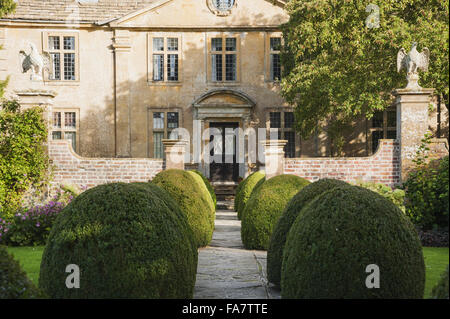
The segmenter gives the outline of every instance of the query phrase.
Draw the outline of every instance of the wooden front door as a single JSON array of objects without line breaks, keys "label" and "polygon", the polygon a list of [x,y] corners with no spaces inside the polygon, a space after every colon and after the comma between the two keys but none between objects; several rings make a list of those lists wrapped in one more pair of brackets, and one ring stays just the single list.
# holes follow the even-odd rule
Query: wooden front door
[{"label": "wooden front door", "polygon": [[240,125],[237,123],[220,122],[218,123],[210,123],[210,128],[220,132],[221,138],[218,136],[214,141],[215,136],[211,132],[210,141],[213,146],[211,149],[210,154],[212,162],[210,164],[210,176],[212,181],[233,181],[237,182],[239,175],[239,165],[237,162],[237,139],[233,132]]}]

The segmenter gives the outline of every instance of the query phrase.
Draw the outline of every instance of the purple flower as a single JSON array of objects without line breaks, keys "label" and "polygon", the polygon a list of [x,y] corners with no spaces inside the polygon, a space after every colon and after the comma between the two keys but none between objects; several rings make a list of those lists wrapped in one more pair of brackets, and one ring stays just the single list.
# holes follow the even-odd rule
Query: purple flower
[{"label": "purple flower", "polygon": [[40,223],[38,222],[36,225],[36,227],[40,227]]}]

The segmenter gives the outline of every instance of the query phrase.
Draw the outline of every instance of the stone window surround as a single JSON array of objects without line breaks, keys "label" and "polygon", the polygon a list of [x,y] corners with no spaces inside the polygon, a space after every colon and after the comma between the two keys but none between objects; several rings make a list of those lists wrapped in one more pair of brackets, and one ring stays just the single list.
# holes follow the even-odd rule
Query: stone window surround
[{"label": "stone window surround", "polygon": [[148,107],[147,110],[148,115],[147,116],[147,129],[148,133],[147,140],[147,154],[148,158],[155,158],[154,149],[153,132],[154,134],[153,121],[153,113],[161,112],[165,114],[164,121],[164,140],[169,138],[168,134],[167,117],[167,113],[174,112],[178,112],[178,118],[179,128],[183,128],[183,118],[182,109],[177,107],[166,108],[158,107]]},{"label": "stone window surround", "polygon": [[[206,80],[207,84],[212,85],[222,86],[225,84],[231,86],[235,85],[239,85],[241,81],[241,36],[239,32],[208,32],[206,35],[206,53],[206,66],[207,64]],[[236,54],[236,81],[229,81],[225,80],[226,73],[225,70],[225,55],[226,53],[225,48],[226,38],[236,38],[236,51],[232,51]],[[223,81],[212,81],[212,54],[223,54],[223,73],[222,71]],[[222,38],[223,52],[218,52],[212,51],[212,38]]]},{"label": "stone window surround", "polygon": [[[80,148],[80,109],[78,108],[53,108],[50,114],[51,123],[50,127],[50,131],[49,136],[51,140],[53,132],[57,131],[62,132],[61,140],[65,140],[64,135],[65,132],[75,132],[76,134],[76,149],[73,151],[78,152]],[[76,127],[74,128],[65,128],[64,123],[64,113],[75,113],[76,119]],[[57,113],[58,112],[62,113],[61,116],[61,128],[54,128],[53,125],[53,113]]]},{"label": "stone window surround", "polygon": [[[282,138],[284,141],[284,137],[283,133],[286,132],[292,132],[296,133],[294,128],[285,128],[285,118],[284,116],[285,112],[294,112],[293,108],[291,107],[274,107],[272,108],[267,108],[265,109],[266,119],[266,127],[267,137],[265,138],[269,139],[270,137],[270,113],[273,112],[281,112],[281,130]],[[301,140],[299,134],[295,134],[295,157],[300,157],[300,148]]]},{"label": "stone window surround", "polygon": [[266,32],[264,35],[264,45],[265,51],[264,49],[265,54],[264,61],[264,68],[265,82],[268,82],[276,85],[280,85],[280,81],[273,81],[271,78],[271,64],[270,59],[272,51],[271,50],[270,43],[270,39],[276,37],[281,38],[281,45],[284,45],[284,40],[282,36],[282,32],[276,31],[278,32]]},{"label": "stone window surround", "polygon": [[[182,70],[183,62],[183,44],[182,37],[181,33],[165,32],[149,32],[147,35],[147,48],[148,52],[147,65],[147,81],[148,85],[153,86],[180,86],[182,82],[183,74]],[[164,81],[153,81],[153,38],[164,38]],[[167,54],[178,54],[178,81],[169,81],[167,78]],[[178,38],[178,51],[167,51],[167,38]]]},{"label": "stone window surround", "polygon": [[[55,80],[49,79],[49,75],[48,72],[44,72],[44,80],[50,85],[79,85],[80,81],[80,74],[79,41],[79,32],[73,31],[54,31],[46,31],[42,32],[42,44],[43,52],[50,53],[49,44],[49,37],[55,36],[61,38],[67,36],[71,36],[75,38],[75,80],[64,80],[63,72],[61,72],[61,80]],[[63,57],[61,57],[61,68],[63,71]],[[60,41],[61,47],[64,41]],[[60,52],[64,52],[61,48]]]}]

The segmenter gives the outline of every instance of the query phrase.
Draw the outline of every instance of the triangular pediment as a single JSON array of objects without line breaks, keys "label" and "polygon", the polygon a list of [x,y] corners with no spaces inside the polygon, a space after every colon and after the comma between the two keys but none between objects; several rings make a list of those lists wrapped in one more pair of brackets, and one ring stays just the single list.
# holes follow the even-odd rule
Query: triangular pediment
[{"label": "triangular pediment", "polygon": [[241,27],[275,27],[288,21],[289,17],[283,8],[283,2],[278,1],[258,0],[237,0],[234,6],[227,15],[220,15],[213,12],[208,4],[208,0],[157,0],[151,5],[138,11],[129,14],[119,19],[109,22],[112,27],[147,28],[188,28]]}]

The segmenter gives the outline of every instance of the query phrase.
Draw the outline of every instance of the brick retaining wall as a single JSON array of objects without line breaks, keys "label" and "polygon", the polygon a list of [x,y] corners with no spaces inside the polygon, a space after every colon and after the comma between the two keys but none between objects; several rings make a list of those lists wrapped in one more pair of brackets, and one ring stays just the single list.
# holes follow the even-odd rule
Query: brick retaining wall
[{"label": "brick retaining wall", "polygon": [[394,140],[380,140],[379,148],[374,155],[367,157],[324,158],[299,158],[285,159],[284,173],[296,175],[307,179],[311,181],[316,181],[323,178],[339,179],[349,182],[355,182],[359,181],[381,183],[385,184],[392,187],[400,183],[400,149],[398,143]]},{"label": "brick retaining wall", "polygon": [[53,176],[52,185],[67,184],[90,188],[101,184],[113,182],[146,182],[152,179],[158,173],[163,170],[163,160],[158,159],[138,158],[85,158],[78,155],[73,151],[69,141],[62,140],[58,141],[51,141],[49,144],[49,155]]}]

